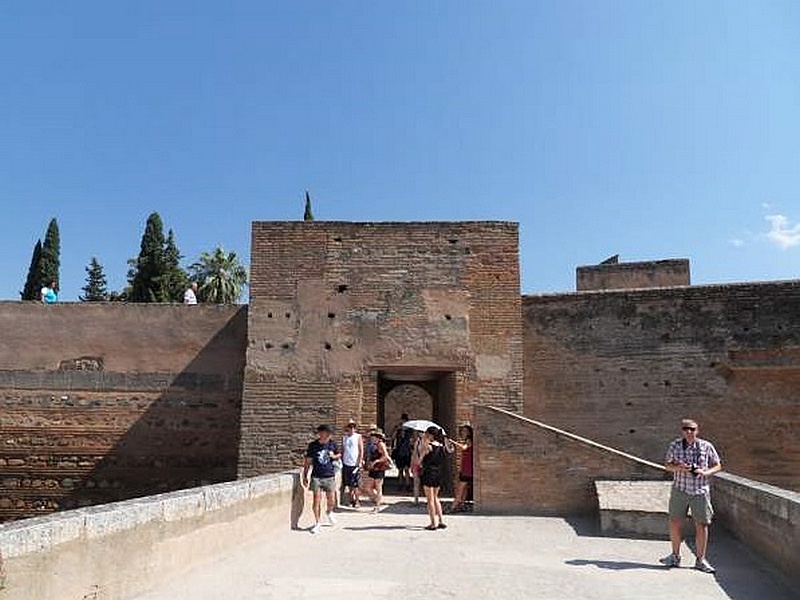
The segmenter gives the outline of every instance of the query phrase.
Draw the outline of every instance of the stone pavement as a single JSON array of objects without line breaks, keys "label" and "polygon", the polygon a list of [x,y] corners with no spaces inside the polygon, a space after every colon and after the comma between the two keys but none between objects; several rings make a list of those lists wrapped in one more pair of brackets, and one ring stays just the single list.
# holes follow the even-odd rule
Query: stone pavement
[{"label": "stone pavement", "polygon": [[[787,581],[718,527],[712,530],[710,558],[718,569],[716,577],[687,568],[669,570],[659,565],[658,558],[669,552],[669,542],[598,537],[596,526],[588,521],[571,521],[559,518],[466,515],[446,515],[447,530],[428,531],[424,504],[415,507],[409,498],[394,497],[381,513],[343,509],[336,514],[338,523],[313,536],[307,518],[300,523],[302,530],[266,530],[263,537],[140,596],[137,600],[244,600],[367,597],[371,600],[461,598],[485,600],[502,599],[670,599],[790,600],[799,598]],[[694,556],[684,547],[686,568],[694,565]]]}]

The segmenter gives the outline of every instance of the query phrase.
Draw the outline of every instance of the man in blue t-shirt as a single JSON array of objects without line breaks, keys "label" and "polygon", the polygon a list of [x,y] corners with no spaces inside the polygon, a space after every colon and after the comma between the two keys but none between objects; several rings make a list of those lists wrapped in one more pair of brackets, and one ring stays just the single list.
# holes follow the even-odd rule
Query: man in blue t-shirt
[{"label": "man in blue t-shirt", "polygon": [[341,454],[336,444],[332,439],[332,427],[324,424],[317,427],[317,438],[308,445],[303,464],[302,477],[303,485],[309,487],[313,494],[313,511],[315,523],[311,529],[311,533],[317,534],[320,530],[321,504],[321,499],[324,490],[326,497],[327,516],[330,526],[336,522],[333,512],[336,502],[335,493],[336,489],[334,460],[341,459]]}]

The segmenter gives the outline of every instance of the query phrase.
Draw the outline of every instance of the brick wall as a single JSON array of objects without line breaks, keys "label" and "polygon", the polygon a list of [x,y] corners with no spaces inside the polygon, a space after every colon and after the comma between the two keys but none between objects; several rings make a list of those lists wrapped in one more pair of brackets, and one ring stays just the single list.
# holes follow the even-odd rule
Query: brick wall
[{"label": "brick wall", "polygon": [[477,407],[475,413],[475,498],[478,511],[489,514],[528,514],[562,516],[598,513],[598,503],[594,480],[662,479],[666,476],[662,468],[556,429],[511,413],[488,407]]},{"label": "brick wall", "polygon": [[0,519],[16,518],[235,478],[246,327],[246,307],[232,307],[99,303],[42,305],[38,303],[1,302],[0,307],[0,472]]},{"label": "brick wall", "polygon": [[433,416],[453,428],[457,420],[468,415],[473,404],[488,403],[522,410],[522,337],[520,309],[517,224],[490,222],[434,223],[349,223],[315,222],[259,222],[253,223],[249,333],[243,407],[240,476],[247,476],[278,470],[297,463],[316,423],[323,419],[342,427],[349,417],[390,427],[393,408],[380,404],[386,381],[422,382],[434,389]]},{"label": "brick wall", "polygon": [[523,298],[525,337],[525,415],[661,463],[668,441],[678,436],[678,420],[685,415],[700,421],[701,435],[716,443],[726,470],[789,489],[800,489],[800,444],[796,443],[800,422],[800,327],[796,324],[800,310],[800,281],[646,290],[595,292]]},{"label": "brick wall", "polygon": [[690,285],[690,265],[688,259],[669,259],[667,260],[604,264],[578,267],[576,271],[576,290],[581,291],[644,288],[684,286]]}]

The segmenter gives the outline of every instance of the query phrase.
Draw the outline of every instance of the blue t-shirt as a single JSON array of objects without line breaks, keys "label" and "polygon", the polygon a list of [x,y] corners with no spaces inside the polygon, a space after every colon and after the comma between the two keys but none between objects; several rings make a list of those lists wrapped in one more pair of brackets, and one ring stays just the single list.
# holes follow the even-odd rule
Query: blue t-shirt
[{"label": "blue t-shirt", "polygon": [[43,291],[43,295],[45,303],[55,303],[57,300],[57,294],[55,290],[49,287],[45,287]]},{"label": "blue t-shirt", "polygon": [[311,477],[320,478],[331,478],[335,476],[335,469],[333,460],[330,456],[330,453],[338,454],[336,443],[332,439],[324,444],[318,439],[311,442],[307,447],[306,456],[311,459],[312,465]]}]

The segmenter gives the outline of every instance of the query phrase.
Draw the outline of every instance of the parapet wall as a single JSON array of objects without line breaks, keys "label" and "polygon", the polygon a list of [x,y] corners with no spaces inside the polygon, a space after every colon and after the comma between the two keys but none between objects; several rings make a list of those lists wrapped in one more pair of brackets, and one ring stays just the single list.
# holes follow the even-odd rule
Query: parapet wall
[{"label": "parapet wall", "polygon": [[800,494],[727,473],[720,473],[712,478],[713,486],[712,497],[717,516],[724,525],[751,548],[761,554],[796,582],[800,584]]},{"label": "parapet wall", "polygon": [[494,407],[478,407],[475,411],[475,446],[476,462],[475,501],[479,512],[490,514],[517,514],[562,516],[598,514],[598,500],[594,484],[595,480],[663,480],[666,473],[661,465],[648,462],[539,422]]},{"label": "parapet wall", "polygon": [[0,302],[0,310],[0,488],[0,520],[28,517],[60,510],[235,479],[246,334],[246,307],[235,306],[101,303],[57,304],[48,306],[30,302]]},{"label": "parapet wall", "polygon": [[64,512],[0,525],[0,556],[5,558],[5,588],[0,591],[3,600],[51,600],[55,598],[119,600],[134,597],[180,573],[280,527],[295,526],[304,506],[303,492],[299,485],[299,474],[294,472],[237,481]]},{"label": "parapet wall", "polygon": [[669,259],[667,260],[603,264],[577,267],[576,272],[576,290],[583,291],[625,289],[684,286],[690,285],[690,267],[688,259]]},{"label": "parapet wall", "polygon": [[597,292],[523,298],[525,349],[525,415],[661,464],[669,441],[679,436],[679,420],[686,415],[700,422],[700,435],[712,441],[720,452],[725,469],[788,489],[800,490],[800,445],[796,436],[800,422],[800,327],[795,326],[800,310],[800,281]]}]

